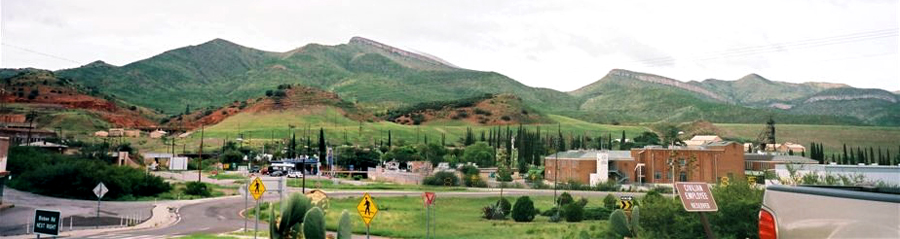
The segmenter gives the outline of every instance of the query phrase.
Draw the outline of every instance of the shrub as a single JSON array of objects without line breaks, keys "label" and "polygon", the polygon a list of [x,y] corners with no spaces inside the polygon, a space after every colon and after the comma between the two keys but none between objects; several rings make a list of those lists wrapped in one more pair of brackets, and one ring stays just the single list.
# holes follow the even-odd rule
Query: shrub
[{"label": "shrub", "polygon": [[203,197],[207,197],[211,196],[211,191],[209,187],[206,183],[198,182],[188,182],[185,189],[184,193],[190,195],[194,195]]},{"label": "shrub", "polygon": [[326,235],[324,214],[322,210],[318,207],[314,207],[307,211],[304,217],[303,226],[303,234],[305,239],[324,239]]},{"label": "shrub", "polygon": [[531,200],[528,196],[522,196],[517,199],[513,207],[512,214],[512,218],[517,222],[529,222],[533,221],[535,216],[537,212]]},{"label": "shrub", "polygon": [[581,207],[585,207],[587,205],[588,201],[586,198],[582,197],[580,198],[579,199],[579,200],[574,203],[578,205]]},{"label": "shrub", "polygon": [[556,215],[558,209],[556,208],[558,207],[553,207],[549,209],[541,212],[539,213],[541,216],[550,217]]},{"label": "shrub", "polygon": [[564,206],[563,207],[563,211],[564,217],[567,222],[579,222],[583,220],[584,216],[584,208],[580,205],[577,203],[571,203]]},{"label": "shrub", "polygon": [[510,118],[512,117],[508,116],[505,115],[500,118],[505,121],[509,121],[512,119]]},{"label": "shrub", "polygon": [[563,192],[557,199],[559,205],[563,205],[563,206],[571,203],[575,201],[574,200],[572,196],[567,192]]},{"label": "shrub", "polygon": [[464,165],[464,166],[460,168],[460,170],[462,174],[467,176],[470,175],[478,175],[479,173],[479,172],[478,168],[472,165]]},{"label": "shrub", "polygon": [[487,185],[485,181],[477,174],[475,174],[471,175],[465,176],[464,181],[465,186],[470,187],[487,187]]},{"label": "shrub", "polygon": [[486,219],[493,220],[500,220],[505,219],[505,215],[503,214],[501,209],[496,205],[489,205],[482,208],[482,217]]},{"label": "shrub", "polygon": [[617,201],[616,197],[611,194],[607,194],[607,195],[603,200],[603,204],[605,208],[612,210],[616,208],[616,205]]},{"label": "shrub", "polygon": [[503,215],[509,215],[511,211],[512,206],[509,201],[505,198],[500,198],[497,203]]},{"label": "shrub", "polygon": [[605,207],[598,207],[596,208],[585,208],[584,213],[584,219],[587,220],[608,220],[611,212],[613,211]]},{"label": "shrub", "polygon": [[337,232],[337,239],[348,239],[352,238],[352,230],[353,228],[352,221],[349,214],[347,210],[343,210],[340,218],[338,231]]},{"label": "shrub", "polygon": [[427,185],[438,186],[459,186],[459,179],[455,173],[449,172],[438,172],[433,175],[427,177],[423,180],[423,184]]}]

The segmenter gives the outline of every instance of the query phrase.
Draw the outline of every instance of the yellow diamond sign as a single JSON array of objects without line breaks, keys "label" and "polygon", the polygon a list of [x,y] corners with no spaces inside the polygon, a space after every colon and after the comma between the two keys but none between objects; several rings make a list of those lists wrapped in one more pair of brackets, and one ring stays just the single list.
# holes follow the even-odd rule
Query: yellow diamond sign
[{"label": "yellow diamond sign", "polygon": [[370,197],[368,193],[365,193],[362,199],[357,207],[359,213],[366,225],[368,226],[377,213],[378,211],[377,205],[375,204],[374,200]]},{"label": "yellow diamond sign", "polygon": [[262,181],[259,177],[256,177],[248,186],[247,191],[253,196],[255,200],[259,200],[262,195],[266,190],[265,186]]}]

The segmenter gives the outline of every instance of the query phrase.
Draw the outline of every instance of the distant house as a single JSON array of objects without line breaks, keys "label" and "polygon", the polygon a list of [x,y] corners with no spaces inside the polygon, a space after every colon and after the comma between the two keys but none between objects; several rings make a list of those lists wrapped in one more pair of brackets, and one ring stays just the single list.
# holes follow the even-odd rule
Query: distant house
[{"label": "distant house", "polygon": [[155,139],[164,137],[167,133],[166,131],[158,130],[151,132],[149,135],[150,138],[154,138]]},{"label": "distant house", "polygon": [[108,130],[108,137],[120,137],[124,136],[125,132],[126,131],[122,128],[112,128]]},{"label": "distant house", "polygon": [[105,131],[97,131],[96,133],[95,131],[93,135],[96,137],[109,137],[109,132]]},{"label": "distant house", "polygon": [[64,153],[68,147],[67,145],[58,144],[42,141],[35,141],[37,142],[33,142],[24,144],[20,144],[20,146],[35,147],[58,153]]},{"label": "distant house", "polygon": [[806,151],[806,149],[803,145],[797,144],[790,142],[786,142],[786,143],[779,145],[776,147],[777,151],[782,153],[787,154],[790,152],[792,152],[796,154],[799,154]]},{"label": "distant house", "polygon": [[689,140],[685,141],[685,144],[690,147],[697,147],[708,144],[710,143],[723,141],[723,139],[716,135],[697,135],[695,136]]},{"label": "distant house", "polygon": [[0,128],[0,137],[8,137],[11,143],[18,144],[28,143],[32,142],[43,141],[48,138],[56,138],[57,136],[56,132],[46,130],[36,129],[7,128]]},{"label": "distant house", "polygon": [[124,136],[127,137],[134,137],[132,138],[140,137],[141,133],[141,131],[139,130],[125,130],[124,132]]}]

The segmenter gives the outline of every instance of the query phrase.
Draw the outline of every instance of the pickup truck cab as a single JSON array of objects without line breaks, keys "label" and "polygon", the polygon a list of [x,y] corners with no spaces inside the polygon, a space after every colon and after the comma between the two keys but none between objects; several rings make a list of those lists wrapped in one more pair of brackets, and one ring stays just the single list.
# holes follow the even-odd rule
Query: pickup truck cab
[{"label": "pickup truck cab", "polygon": [[767,187],[759,215],[759,235],[761,239],[778,238],[900,238],[900,193],[895,189],[888,189],[853,187],[812,186],[794,186],[772,185]]}]

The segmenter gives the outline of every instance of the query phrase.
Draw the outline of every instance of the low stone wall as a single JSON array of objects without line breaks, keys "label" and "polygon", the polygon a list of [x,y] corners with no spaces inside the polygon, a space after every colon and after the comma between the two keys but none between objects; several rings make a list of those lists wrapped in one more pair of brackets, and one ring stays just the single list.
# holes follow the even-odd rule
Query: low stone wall
[{"label": "low stone wall", "polygon": [[368,178],[377,181],[381,181],[397,183],[402,184],[413,184],[417,185],[421,184],[424,178],[424,175],[419,173],[401,172],[383,170],[380,166],[375,168],[368,168],[367,173]]}]

